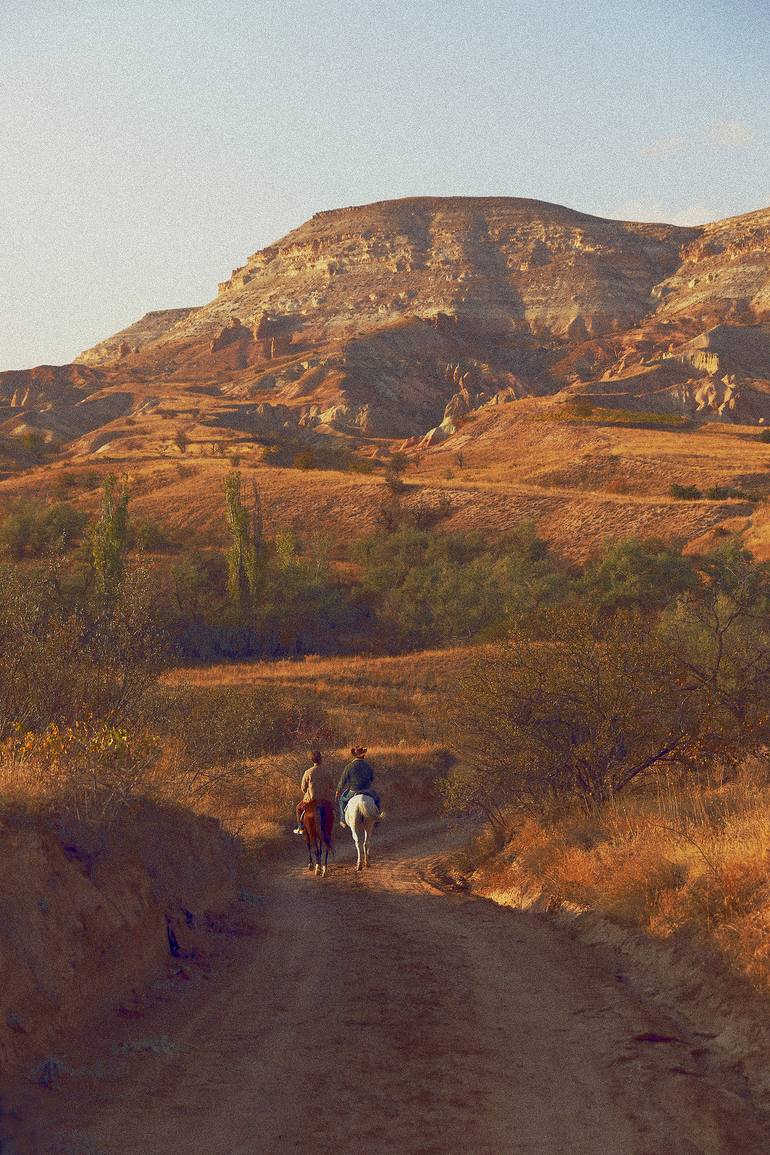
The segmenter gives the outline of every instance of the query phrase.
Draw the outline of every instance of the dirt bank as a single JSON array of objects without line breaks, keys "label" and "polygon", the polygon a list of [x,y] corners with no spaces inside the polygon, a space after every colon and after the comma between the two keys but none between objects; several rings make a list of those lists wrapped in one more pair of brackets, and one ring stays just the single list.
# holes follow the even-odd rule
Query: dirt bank
[{"label": "dirt bank", "polygon": [[712,944],[684,931],[661,938],[574,902],[555,898],[543,888],[543,879],[525,870],[507,853],[504,863],[495,858],[461,881],[473,893],[519,912],[527,911],[544,918],[607,957],[608,964],[620,967],[648,1004],[665,1010],[673,1006],[690,1030],[710,1038],[713,1050],[721,1056],[721,1063],[741,1069],[756,1100],[765,1110],[770,1111],[770,1002],[764,993],[751,985],[745,977],[732,971]]},{"label": "dirt bank", "polygon": [[19,1068],[41,1062],[101,1004],[128,997],[166,964],[174,938],[184,943],[209,906],[218,904],[233,887],[239,860],[239,848],[221,829],[217,822],[142,801],[122,815],[120,828],[66,832],[28,814],[0,823],[0,1065],[4,1078]]},{"label": "dirt bank", "polygon": [[202,981],[181,981],[129,1020],[114,1015],[66,1055],[70,1072],[48,1090],[20,1081],[7,1096],[7,1155],[138,1155],[182,1151],[229,1155],[290,1151],[499,1155],[507,1152],[646,1155],[765,1152],[770,1134],[739,1073],[725,1068],[708,1040],[686,1029],[676,1017],[648,1004],[603,957],[545,920],[465,894],[443,892],[434,881],[435,853],[450,846],[453,836],[434,821],[382,828],[376,865],[360,876],[351,869],[352,846],[343,840],[337,863],[325,881],[304,873],[301,848],[289,844],[284,858],[264,870],[245,899],[260,929],[253,937],[223,937],[219,957],[209,960]]}]

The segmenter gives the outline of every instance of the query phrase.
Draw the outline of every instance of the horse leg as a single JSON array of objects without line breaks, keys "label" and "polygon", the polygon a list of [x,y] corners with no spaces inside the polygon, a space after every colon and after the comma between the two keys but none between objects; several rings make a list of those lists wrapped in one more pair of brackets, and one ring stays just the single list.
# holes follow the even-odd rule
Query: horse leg
[{"label": "horse leg", "polygon": [[364,861],[367,868],[370,866],[370,845],[373,832],[373,824],[371,821],[367,821],[365,828],[365,833],[364,852],[365,856]]},{"label": "horse leg", "polygon": [[307,869],[311,870],[313,865],[312,860],[311,840],[308,832],[306,828],[305,832],[308,857]]},{"label": "horse leg", "polygon": [[360,871],[362,868],[361,832],[357,822],[353,828],[353,834],[357,855],[356,870]]}]

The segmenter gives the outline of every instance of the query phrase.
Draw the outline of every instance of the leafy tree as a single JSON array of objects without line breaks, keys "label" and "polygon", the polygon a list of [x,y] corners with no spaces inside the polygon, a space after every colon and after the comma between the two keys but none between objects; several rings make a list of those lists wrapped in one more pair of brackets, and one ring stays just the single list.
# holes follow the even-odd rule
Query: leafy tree
[{"label": "leafy tree", "polygon": [[633,607],[643,610],[661,608],[697,583],[692,565],[680,552],[658,541],[644,541],[634,538],[605,542],[599,555],[587,565],[577,588],[593,604],[604,610]]},{"label": "leafy tree", "polygon": [[264,550],[261,506],[257,489],[253,484],[253,503],[251,512],[244,506],[241,495],[241,479],[239,471],[232,471],[225,479],[226,515],[231,542],[228,552],[228,595],[233,608],[240,619],[251,622],[263,574]]},{"label": "leafy tree", "polygon": [[129,495],[125,480],[120,482],[111,472],[105,477],[102,487],[102,502],[100,514],[91,534],[92,565],[96,576],[97,589],[102,598],[113,599],[117,596],[124,576],[126,555],[128,547],[128,511]]},{"label": "leafy tree", "polygon": [[259,618],[264,647],[271,654],[298,654],[322,650],[350,633],[356,613],[338,583],[330,578],[324,544],[316,541],[311,551],[303,551],[291,531],[282,531],[276,534],[264,602]]}]

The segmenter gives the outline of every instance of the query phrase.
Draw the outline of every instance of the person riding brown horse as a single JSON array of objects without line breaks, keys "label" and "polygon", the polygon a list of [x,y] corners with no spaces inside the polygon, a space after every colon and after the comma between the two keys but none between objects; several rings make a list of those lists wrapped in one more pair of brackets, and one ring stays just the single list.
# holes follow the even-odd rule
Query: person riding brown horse
[{"label": "person riding brown horse", "polygon": [[334,794],[334,786],[330,773],[323,768],[322,754],[318,749],[308,753],[311,760],[311,765],[303,775],[300,786],[303,796],[301,801],[297,804],[296,811],[297,825],[293,833],[303,834],[303,826],[302,822],[303,814],[309,803],[317,801],[331,804]]},{"label": "person riding brown horse", "polygon": [[[306,770],[301,782],[303,797],[296,809],[297,823],[294,833],[305,835],[308,852],[308,869],[312,868],[314,851],[316,860],[316,873],[325,874],[329,851],[333,851],[334,805],[332,801],[334,789],[331,777],[322,767],[322,756],[320,751],[311,751],[311,766]],[[323,865],[320,861],[324,854]]]}]

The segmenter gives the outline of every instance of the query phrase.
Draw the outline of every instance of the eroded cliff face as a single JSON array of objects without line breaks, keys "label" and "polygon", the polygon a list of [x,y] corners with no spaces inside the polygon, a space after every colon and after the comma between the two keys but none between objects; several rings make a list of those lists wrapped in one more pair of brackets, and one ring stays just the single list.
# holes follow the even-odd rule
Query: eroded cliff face
[{"label": "eroded cliff face", "polygon": [[[770,420],[770,367],[764,351],[758,358],[756,334],[770,321],[770,210],[692,228],[605,220],[542,202],[509,198],[413,198],[321,213],[249,259],[220,285],[217,298],[202,307],[153,313],[82,355],[79,361],[105,369],[114,384],[142,382],[173,389],[193,387],[219,395],[261,414],[253,429],[332,427],[340,432],[387,437],[421,437],[434,428],[450,431],[453,413],[469,403],[446,373],[448,363],[473,378],[473,394],[484,405],[499,395],[539,395],[567,388],[613,404]],[[707,335],[719,328],[738,334],[726,357]],[[744,353],[740,335],[751,329],[751,356]]]},{"label": "eroded cliff face", "polygon": [[[205,334],[211,339],[235,317],[255,332],[263,317],[282,318],[284,330],[314,342],[348,336],[402,321],[405,316],[431,318],[442,313],[481,325],[491,334],[526,332],[576,337],[616,332],[638,322],[648,311],[654,286],[677,269],[682,248],[699,236],[698,230],[608,221],[544,203],[510,198],[417,198],[321,213],[271,246],[254,254],[222,284],[216,300],[181,317],[158,336],[163,342]],[[114,343],[106,342],[82,356],[92,362],[115,355]],[[131,330],[125,330],[120,336],[131,345]]]},{"label": "eroded cliff face", "polygon": [[134,323],[81,354],[76,360],[80,363],[91,365],[107,364],[137,352],[146,345],[163,337],[168,330],[195,311],[195,306],[149,312]]}]

